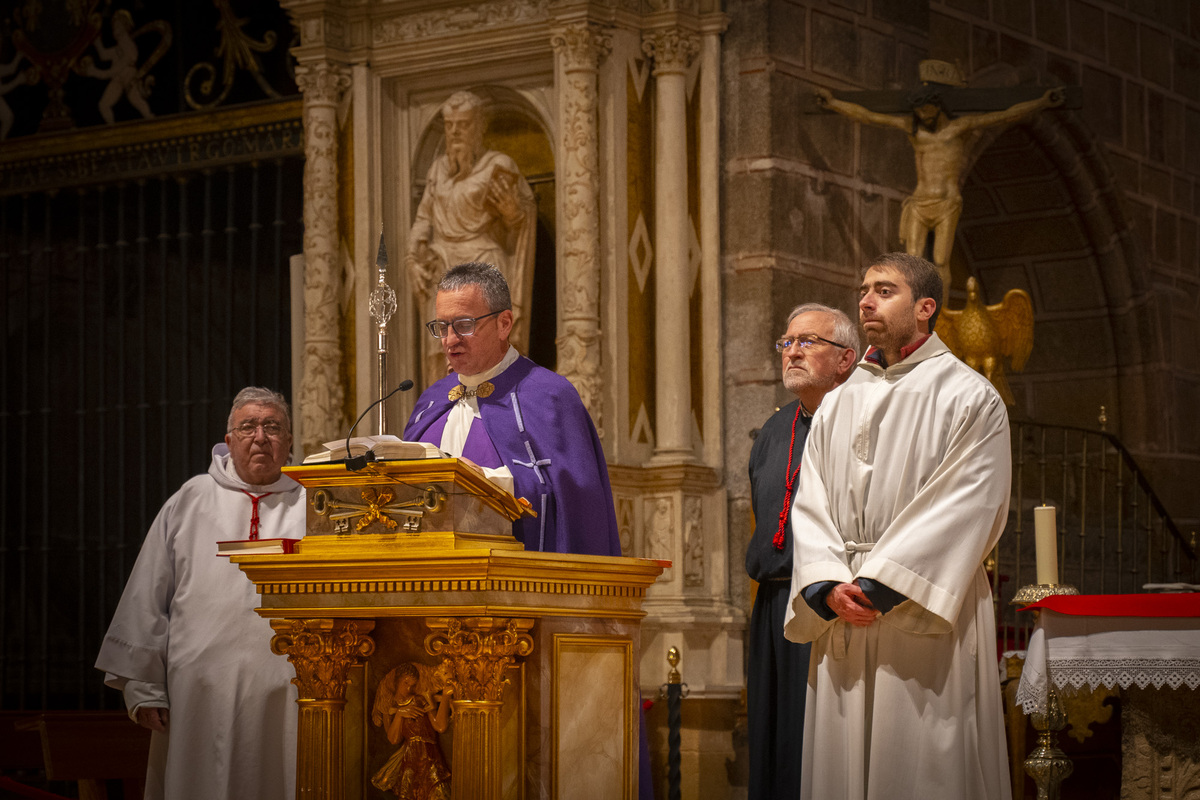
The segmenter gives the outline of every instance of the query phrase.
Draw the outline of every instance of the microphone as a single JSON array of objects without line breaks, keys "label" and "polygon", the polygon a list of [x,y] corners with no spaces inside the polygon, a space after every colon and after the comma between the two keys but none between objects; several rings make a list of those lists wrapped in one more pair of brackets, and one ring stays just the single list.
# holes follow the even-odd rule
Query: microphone
[{"label": "microphone", "polygon": [[351,427],[346,438],[346,453],[345,466],[350,471],[358,471],[364,468],[369,463],[374,461],[374,454],[372,449],[362,455],[352,458],[350,456],[350,441],[353,431],[365,416],[376,406],[385,401],[398,392],[409,391],[414,385],[412,380],[406,379],[385,396],[375,401],[368,406]]}]

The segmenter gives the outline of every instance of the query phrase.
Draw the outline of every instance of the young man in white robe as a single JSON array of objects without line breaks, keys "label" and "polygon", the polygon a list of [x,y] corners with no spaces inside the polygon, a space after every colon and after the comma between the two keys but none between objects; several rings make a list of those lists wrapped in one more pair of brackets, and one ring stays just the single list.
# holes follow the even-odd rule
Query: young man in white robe
[{"label": "young man in white robe", "polygon": [[808,436],[791,524],[795,534],[793,576],[784,634],[793,641],[812,643],[804,729],[801,797],[819,800],[901,800],[933,797],[960,800],[1007,800],[1011,795],[997,662],[992,596],[983,563],[1005,527],[1011,482],[1010,440],[1006,406],[988,381],[951,354],[932,330],[943,288],[935,266],[919,257],[894,252],[880,257],[865,272],[860,289],[859,314],[870,348],[854,374],[820,405]]},{"label": "young man in white robe", "polygon": [[147,800],[219,800],[224,799],[293,800],[295,793],[297,707],[292,668],[286,659],[271,653],[271,626],[253,610],[259,605],[254,586],[229,559],[218,556],[218,541],[302,537],[305,531],[304,489],[280,472],[292,449],[291,422],[285,398],[265,388],[246,388],[235,397],[224,443],[215,445],[208,473],[191,478],[164,504],[147,535],[100,650],[95,666],[106,673],[105,684],[122,690],[132,719],[153,732],[145,793]]}]

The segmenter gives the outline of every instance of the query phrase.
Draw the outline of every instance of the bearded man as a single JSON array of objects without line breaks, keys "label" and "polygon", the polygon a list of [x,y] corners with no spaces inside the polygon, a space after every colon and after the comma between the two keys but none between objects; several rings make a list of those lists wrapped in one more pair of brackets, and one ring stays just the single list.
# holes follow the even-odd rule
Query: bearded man
[{"label": "bearded man", "polygon": [[820,405],[807,438],[792,517],[795,539],[791,594],[784,628],[788,640],[812,643],[807,689],[800,797],[806,800],[914,800],[931,797],[970,800],[1009,800],[1011,793],[998,670],[992,592],[983,562],[1006,527],[1011,477],[1010,437],[1006,406],[988,381],[953,355],[933,331],[943,287],[936,267],[924,259],[901,252],[879,256],[864,272],[859,291],[859,316],[870,348],[851,377]]},{"label": "bearded man", "polygon": [[810,302],[793,308],[787,320],[786,333],[774,343],[781,358],[782,385],[797,399],[777,410],[763,425],[754,442],[749,459],[749,473],[755,528],[745,556],[747,574],[758,584],[750,619],[747,682],[747,714],[750,767],[748,800],[782,800],[799,795],[800,766],[810,645],[785,640],[783,623],[791,588],[793,537],[790,518],[793,497],[803,489],[797,485],[805,443],[813,416],[826,394],[845,381],[855,367],[859,345],[858,330],[843,311]]},{"label": "bearded man", "polygon": [[[435,159],[426,176],[426,184],[408,240],[406,264],[427,313],[432,312],[436,280],[445,270],[460,263],[479,262],[496,265],[512,290],[513,343],[520,351],[528,351],[528,316],[532,290],[536,220],[536,206],[532,191],[511,156],[484,148],[483,139],[486,127],[482,98],[462,90],[451,96],[441,108],[445,134],[445,154]],[[430,342],[425,349],[425,381],[431,383],[446,373],[439,346]]]}]

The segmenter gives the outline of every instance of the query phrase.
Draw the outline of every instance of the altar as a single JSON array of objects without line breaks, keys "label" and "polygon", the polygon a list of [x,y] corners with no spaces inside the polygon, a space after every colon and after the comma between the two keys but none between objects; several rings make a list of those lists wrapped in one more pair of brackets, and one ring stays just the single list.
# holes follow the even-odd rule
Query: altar
[{"label": "altar", "polygon": [[293,663],[299,695],[297,796],[352,800],[392,797],[404,764],[411,758],[449,772],[450,797],[489,800],[586,797],[633,798],[638,792],[640,623],[645,594],[666,565],[655,560],[527,552],[509,533],[511,519],[530,511],[467,463],[454,458],[374,463],[355,473],[339,463],[284,468],[308,489],[308,534],[291,554],[233,555],[262,597],[258,613],[271,620],[271,650]]},{"label": "altar", "polygon": [[1123,704],[1121,800],[1191,797],[1200,787],[1200,670],[1200,593],[1115,595],[1055,595],[1027,607],[1040,609],[1038,622],[1029,643],[1015,701],[1029,714],[1044,714],[1058,702],[1055,694],[1103,688],[1120,690]]}]

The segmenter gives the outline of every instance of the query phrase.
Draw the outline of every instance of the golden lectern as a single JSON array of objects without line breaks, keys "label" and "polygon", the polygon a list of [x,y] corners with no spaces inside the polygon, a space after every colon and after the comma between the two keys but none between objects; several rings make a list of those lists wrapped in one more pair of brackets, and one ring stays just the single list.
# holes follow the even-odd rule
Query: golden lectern
[{"label": "golden lectern", "polygon": [[361,800],[399,796],[404,774],[437,784],[448,765],[450,797],[474,800],[523,800],[582,797],[631,799],[637,795],[639,702],[638,666],[643,599],[665,565],[653,560],[527,552],[511,537],[511,521],[530,511],[468,464],[454,458],[372,463],[357,473],[338,463],[284,468],[307,489],[308,533],[292,553],[232,556],[261,594],[260,612],[274,628],[271,649],[294,664],[299,695],[297,797]]}]

